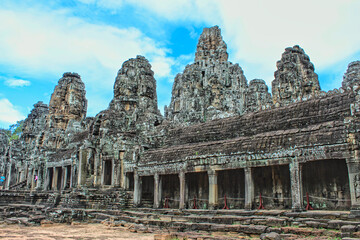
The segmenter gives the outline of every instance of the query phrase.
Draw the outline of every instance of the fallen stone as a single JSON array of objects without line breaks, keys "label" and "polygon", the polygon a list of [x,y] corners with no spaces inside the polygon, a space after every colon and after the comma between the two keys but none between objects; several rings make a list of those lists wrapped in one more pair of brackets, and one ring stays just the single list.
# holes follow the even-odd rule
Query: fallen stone
[{"label": "fallen stone", "polygon": [[346,233],[351,233],[356,231],[357,227],[353,225],[345,225],[341,227],[341,232]]},{"label": "fallen stone", "polygon": [[340,229],[343,224],[343,221],[341,220],[330,220],[328,223],[328,227],[334,229]]},{"label": "fallen stone", "polygon": [[279,234],[275,232],[270,232],[272,233],[264,233],[260,235],[260,239],[264,240],[262,239],[277,240],[281,240],[280,234]]}]

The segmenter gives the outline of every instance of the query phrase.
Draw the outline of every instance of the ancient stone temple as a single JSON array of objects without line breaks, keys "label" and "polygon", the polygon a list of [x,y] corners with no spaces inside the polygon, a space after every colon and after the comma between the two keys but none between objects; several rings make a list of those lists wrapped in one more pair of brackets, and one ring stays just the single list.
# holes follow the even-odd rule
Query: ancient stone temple
[{"label": "ancient stone temple", "polygon": [[350,63],[344,77],[341,88],[327,92],[321,91],[315,68],[302,48],[298,46],[287,48],[278,62],[270,94],[264,80],[254,79],[248,83],[240,66],[228,61],[227,47],[221,35],[220,29],[216,27],[205,28],[199,39],[194,61],[175,77],[170,105],[165,108],[165,117],[161,115],[157,105],[156,81],[149,62],[144,56],[138,56],[123,63],[117,75],[114,86],[114,96],[107,108],[93,117],[86,117],[85,85],[77,73],[65,73],[56,86],[48,106],[41,102],[36,103],[25,121],[21,139],[9,143],[7,136],[0,131],[0,170],[6,174],[6,189],[0,197],[3,204],[11,195],[13,189],[22,189],[25,194],[17,197],[22,201],[45,204],[50,207],[105,209],[117,209],[132,206],[139,207],[185,209],[193,208],[218,209],[228,205],[233,209],[253,209],[263,206],[273,209],[287,209],[295,211],[304,211],[307,198],[311,199],[312,207],[322,210],[350,210],[354,216],[360,215],[360,158],[359,154],[360,104],[360,61]]},{"label": "ancient stone temple", "polygon": [[227,45],[222,38],[220,29],[216,26],[211,28],[205,28],[199,39],[194,63],[187,66],[182,74],[178,74],[175,78],[172,93],[172,98],[169,107],[165,109],[165,115],[167,119],[181,125],[187,125],[214,119],[227,117],[241,114],[245,112],[245,93],[247,89],[247,82],[242,69],[238,64],[234,64],[228,61]]}]

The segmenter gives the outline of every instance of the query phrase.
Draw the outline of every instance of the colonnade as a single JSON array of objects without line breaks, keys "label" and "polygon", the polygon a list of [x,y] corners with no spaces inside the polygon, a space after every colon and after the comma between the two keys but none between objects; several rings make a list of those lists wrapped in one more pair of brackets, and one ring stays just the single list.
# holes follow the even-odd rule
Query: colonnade
[{"label": "colonnade", "polygon": [[73,177],[71,165],[67,165],[69,166],[52,167],[48,168],[47,171],[46,177],[45,188],[49,190],[63,190],[69,188],[73,185]]},{"label": "colonnade", "polygon": [[[303,163],[301,163],[295,159],[288,164],[288,169],[290,178],[291,208],[294,211],[300,211],[304,210],[303,201],[304,203],[303,185],[303,181],[302,177],[303,173],[302,169]],[[351,209],[357,211],[360,205],[360,187],[359,164],[355,161],[351,161],[347,160],[346,163],[348,171],[348,177],[349,183],[348,188],[350,192],[351,204]],[[209,169],[206,171],[208,179],[208,209],[214,209],[219,207],[219,192],[218,175],[219,171],[228,170],[226,169]],[[245,183],[243,187],[245,191],[244,202],[244,208],[249,210],[255,207],[255,191],[254,167],[247,167],[242,169],[244,173],[244,181]],[[178,199],[179,203],[178,205],[180,209],[185,208],[189,197],[188,194],[188,190],[187,177],[190,172],[181,171],[176,173],[180,186]],[[167,175],[156,172],[153,176],[154,193],[153,206],[155,208],[161,208],[161,200],[165,198],[162,195],[162,177]],[[135,170],[134,175],[134,196],[133,200],[134,206],[140,206],[142,201],[142,178],[146,175],[141,175],[141,172]]]}]

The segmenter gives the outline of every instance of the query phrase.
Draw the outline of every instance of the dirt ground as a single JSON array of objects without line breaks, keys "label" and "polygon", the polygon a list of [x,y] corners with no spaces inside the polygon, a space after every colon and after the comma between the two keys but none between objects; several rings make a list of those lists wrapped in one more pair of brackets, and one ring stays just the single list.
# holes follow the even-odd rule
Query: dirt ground
[{"label": "dirt ground", "polygon": [[23,239],[30,240],[55,240],[71,240],[78,239],[76,240],[111,239],[129,239],[150,240],[154,240],[154,233],[134,233],[130,231],[123,227],[109,227],[102,224],[83,224],[77,225],[57,224],[53,224],[49,226],[40,226],[30,227],[18,225],[10,225],[2,224],[0,227],[0,239],[13,240]]}]

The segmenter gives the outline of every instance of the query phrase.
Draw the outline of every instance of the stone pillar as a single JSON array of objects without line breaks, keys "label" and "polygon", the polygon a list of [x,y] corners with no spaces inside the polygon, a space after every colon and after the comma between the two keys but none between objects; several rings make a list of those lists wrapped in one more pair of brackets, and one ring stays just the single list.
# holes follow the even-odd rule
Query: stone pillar
[{"label": "stone pillar", "polygon": [[64,189],[64,176],[65,172],[64,167],[58,168],[59,170],[58,169],[59,173],[61,168],[61,172],[60,185],[60,190]]},{"label": "stone pillar", "polygon": [[96,186],[100,186],[101,184],[101,161],[100,154],[95,154],[94,165],[94,184],[95,188]]},{"label": "stone pillar", "polygon": [[117,185],[118,187],[119,182],[115,182],[115,178],[116,179],[120,180],[119,179],[118,177],[119,177],[117,173],[119,173],[119,170],[121,169],[116,169],[116,172],[115,169],[115,161],[113,158],[111,161],[112,174],[111,179],[111,186]]},{"label": "stone pillar", "polygon": [[291,186],[292,206],[292,211],[296,212],[303,211],[303,204],[302,183],[302,167],[299,163],[299,162],[295,160],[289,164],[290,176]]},{"label": "stone pillar", "polygon": [[217,176],[217,172],[213,170],[209,170],[208,172],[209,184],[209,209],[216,209],[218,206],[218,191]]},{"label": "stone pillar", "polygon": [[360,162],[356,158],[354,159],[347,159],[346,163],[347,163],[348,172],[349,180],[350,195],[351,201],[351,214],[356,216],[360,216]]},{"label": "stone pillar", "polygon": [[6,189],[8,190],[10,186],[11,179],[12,165],[10,161],[8,169],[8,174],[6,178]]},{"label": "stone pillar", "polygon": [[142,181],[140,176],[138,174],[136,170],[134,173],[134,191],[133,196],[134,206],[137,207],[140,205],[141,201],[141,181]]},{"label": "stone pillar", "polygon": [[101,160],[101,176],[100,174],[101,181],[100,179],[101,186],[104,186],[104,182],[105,170],[105,161]]},{"label": "stone pillar", "polygon": [[112,172],[113,172],[112,176],[113,180],[113,185],[116,187],[120,187],[121,176],[120,161],[121,160],[114,160],[116,159],[112,160],[113,164]]},{"label": "stone pillar", "polygon": [[49,186],[50,180],[50,168],[46,168],[46,172],[44,186],[44,190],[50,190],[51,186]]},{"label": "stone pillar", "polygon": [[121,176],[119,176],[120,182],[120,186],[123,188],[125,188],[126,184],[125,183],[125,179],[124,162],[124,153],[125,153],[124,151],[120,151],[119,153],[120,167],[119,175]]},{"label": "stone pillar", "polygon": [[83,186],[85,184],[86,180],[86,165],[87,155],[87,150],[81,149],[79,152],[79,158],[78,175],[78,186]]},{"label": "stone pillar", "polygon": [[180,196],[179,209],[183,209],[185,208],[186,196],[186,182],[185,173],[184,171],[180,171],[179,175],[180,187]]},{"label": "stone pillar", "polygon": [[62,185],[62,189],[66,189],[67,180],[68,176],[68,168],[66,167],[61,168],[64,170],[62,170],[63,172],[63,176]]},{"label": "stone pillar", "polygon": [[35,185],[35,181],[34,177],[35,179],[35,174],[36,170],[33,168],[31,171],[31,178],[30,185],[30,189],[34,189],[36,187]]},{"label": "stone pillar", "polygon": [[252,169],[249,167],[244,169],[245,177],[245,209],[249,210],[253,209],[252,208],[254,197],[254,186]]},{"label": "stone pillar", "polygon": [[70,165],[70,184],[69,188],[72,188],[73,186],[73,177],[75,173],[73,172],[75,172],[74,169],[73,165]]},{"label": "stone pillar", "polygon": [[51,189],[54,190],[56,190],[57,182],[57,174],[56,169],[57,168],[53,167],[53,177]]},{"label": "stone pillar", "polygon": [[162,194],[162,178],[160,175],[159,180],[159,206],[161,209],[161,200],[163,195]]},{"label": "stone pillar", "polygon": [[161,186],[160,181],[160,177],[158,173],[155,173],[154,178],[154,206],[152,207],[156,208],[160,208],[161,196],[161,189],[160,191]]},{"label": "stone pillar", "polygon": [[32,178],[33,180],[32,175],[33,169],[31,168],[29,168],[27,173],[27,177],[26,182],[27,182],[26,184],[26,188],[29,188],[27,189],[31,188],[32,184]]}]

